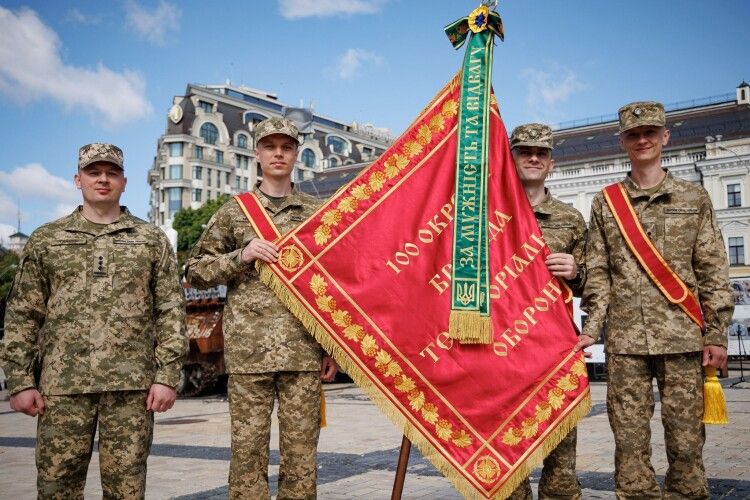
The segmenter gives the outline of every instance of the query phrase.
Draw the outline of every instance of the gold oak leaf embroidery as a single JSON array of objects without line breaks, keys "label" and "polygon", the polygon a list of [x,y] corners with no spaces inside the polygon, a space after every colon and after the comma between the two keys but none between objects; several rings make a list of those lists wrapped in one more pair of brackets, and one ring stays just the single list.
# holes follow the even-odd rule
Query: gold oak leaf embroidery
[{"label": "gold oak leaf embroidery", "polygon": [[376,192],[382,189],[385,183],[386,177],[383,172],[374,172],[369,179],[369,185],[372,190]]},{"label": "gold oak leaf embroidery", "polygon": [[342,216],[340,211],[336,209],[332,209],[325,212],[321,218],[321,222],[326,225],[332,226],[338,224],[341,220]]},{"label": "gold oak leaf embroidery", "polygon": [[538,423],[534,417],[527,417],[522,423],[521,429],[522,433],[525,438],[530,438],[535,436],[538,430]]},{"label": "gold oak leaf embroidery", "polygon": [[449,440],[452,436],[453,432],[452,425],[448,420],[444,419],[439,419],[435,427],[435,432],[437,436],[444,440]]},{"label": "gold oak leaf embroidery", "polygon": [[336,307],[336,301],[329,295],[324,296],[320,296],[316,297],[316,303],[319,309],[324,312],[330,313],[334,311]]},{"label": "gold oak leaf embroidery", "polygon": [[423,146],[425,146],[431,141],[432,137],[432,132],[428,125],[422,125],[419,129],[416,136],[417,141]]},{"label": "gold oak leaf embroidery", "polygon": [[457,446],[461,448],[468,447],[471,443],[471,438],[462,428],[462,430],[454,432],[452,438],[452,442]]},{"label": "gold oak leaf embroidery", "polygon": [[354,324],[346,327],[343,331],[345,337],[350,340],[355,341],[359,341],[363,338],[364,334],[364,329],[360,325]]},{"label": "gold oak leaf embroidery", "polygon": [[325,294],[327,290],[327,285],[324,279],[318,274],[314,274],[311,279],[310,283],[310,287],[314,294],[319,296]]},{"label": "gold oak leaf embroidery", "polygon": [[404,154],[410,158],[414,157],[421,153],[422,149],[422,145],[415,141],[410,141],[404,144],[403,149]]},{"label": "gold oak leaf embroidery", "polygon": [[553,409],[557,410],[561,408],[563,404],[565,396],[563,390],[557,387],[550,390],[548,394],[548,402]]},{"label": "gold oak leaf embroidery", "polygon": [[438,417],[437,408],[434,404],[430,403],[425,403],[421,410],[423,419],[429,423],[434,424],[437,420]]},{"label": "gold oak leaf embroidery", "polygon": [[410,378],[404,375],[402,375],[397,378],[395,386],[399,391],[407,393],[411,391],[416,387],[414,381]]},{"label": "gold oak leaf embroidery", "polygon": [[517,444],[522,440],[522,436],[520,430],[512,428],[509,428],[504,434],[502,439],[503,443],[508,445],[513,446]]},{"label": "gold oak leaf embroidery", "polygon": [[369,199],[372,193],[370,187],[363,184],[361,184],[352,188],[351,193],[354,198],[358,200],[364,200]]},{"label": "gold oak leaf embroidery", "polygon": [[352,324],[352,320],[350,315],[348,311],[337,309],[331,313],[331,317],[334,323],[338,326],[344,328]]},{"label": "gold oak leaf embroidery", "polygon": [[361,341],[361,347],[362,351],[366,356],[371,357],[375,355],[378,350],[377,344],[375,339],[371,335],[365,334]]},{"label": "gold oak leaf embroidery", "polygon": [[357,208],[358,204],[358,200],[351,196],[347,196],[340,201],[337,209],[344,213],[351,213]]},{"label": "gold oak leaf embroidery", "polygon": [[330,239],[331,235],[330,227],[325,225],[321,225],[315,229],[314,233],[314,237],[316,244],[321,245],[325,243]]},{"label": "gold oak leaf embroidery", "polygon": [[408,394],[409,402],[411,408],[416,411],[420,410],[424,404],[425,400],[425,396],[423,392],[417,389],[415,389]]}]

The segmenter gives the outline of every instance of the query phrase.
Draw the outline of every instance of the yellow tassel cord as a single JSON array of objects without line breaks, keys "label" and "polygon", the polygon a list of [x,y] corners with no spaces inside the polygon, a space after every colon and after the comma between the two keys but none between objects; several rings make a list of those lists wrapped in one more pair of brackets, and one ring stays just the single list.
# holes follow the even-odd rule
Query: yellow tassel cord
[{"label": "yellow tassel cord", "polygon": [[451,310],[449,318],[449,335],[451,339],[457,340],[462,344],[490,344],[492,340],[492,325],[490,316],[481,316],[479,312],[473,311],[469,311]]},{"label": "yellow tassel cord", "polygon": [[705,376],[704,387],[704,407],[703,424],[717,424],[719,425],[728,423],[728,418],[724,393],[716,374],[716,368],[711,366],[706,366],[704,369]]},{"label": "yellow tassel cord", "polygon": [[320,428],[324,428],[327,427],[326,411],[326,407],[325,394],[323,389],[321,386],[320,415]]},{"label": "yellow tassel cord", "polygon": [[[407,419],[402,413],[394,408],[392,403],[369,379],[338,345],[331,338],[326,330],[317,320],[299,301],[267,265],[258,263],[257,267],[262,281],[267,285],[335,360],[338,364],[368,396],[371,400],[386,416],[420,451],[424,458],[430,461],[454,486],[458,492],[466,498],[489,498],[478,494],[477,490],[454,468],[453,464],[433,448],[431,444]],[[528,475],[562,440],[570,431],[591,409],[590,393],[574,409],[547,438],[542,446],[527,461],[524,467],[518,469],[491,498],[499,500],[507,498]]]}]

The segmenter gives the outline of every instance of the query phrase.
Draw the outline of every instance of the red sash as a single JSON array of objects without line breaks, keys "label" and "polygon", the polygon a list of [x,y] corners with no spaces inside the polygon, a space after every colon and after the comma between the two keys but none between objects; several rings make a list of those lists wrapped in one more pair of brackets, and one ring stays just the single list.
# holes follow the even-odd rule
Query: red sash
[{"label": "red sash", "polygon": [[282,237],[280,233],[256,195],[250,191],[233,196],[245,214],[248,220],[257,234],[262,238],[269,241],[274,241]]},{"label": "red sash", "polygon": [[670,302],[679,306],[703,331],[705,326],[699,301],[679,276],[669,265],[658,251],[644,230],[631,204],[623,183],[617,183],[605,187],[603,191],[604,196],[614,216],[621,233],[629,248],[653,282]]}]

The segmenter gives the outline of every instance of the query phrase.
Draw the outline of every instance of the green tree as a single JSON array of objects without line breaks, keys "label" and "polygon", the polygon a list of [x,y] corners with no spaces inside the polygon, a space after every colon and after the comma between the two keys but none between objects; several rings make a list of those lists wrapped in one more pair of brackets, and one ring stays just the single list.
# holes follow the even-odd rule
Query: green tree
[{"label": "green tree", "polygon": [[0,248],[0,297],[5,298],[10,290],[20,258],[13,252],[4,250]]},{"label": "green tree", "polygon": [[230,199],[230,195],[222,195],[214,199],[208,201],[197,209],[187,208],[182,209],[176,212],[172,226],[178,232],[177,243],[177,250],[178,260],[181,266],[187,257],[188,253],[198,240],[206,224],[214,213],[225,203]]}]

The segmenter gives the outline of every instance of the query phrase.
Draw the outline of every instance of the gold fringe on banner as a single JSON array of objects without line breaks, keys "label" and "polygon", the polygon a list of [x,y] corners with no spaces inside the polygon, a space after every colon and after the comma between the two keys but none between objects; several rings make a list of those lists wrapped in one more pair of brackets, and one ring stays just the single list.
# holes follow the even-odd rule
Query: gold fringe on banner
[{"label": "gold fringe on banner", "polygon": [[[339,346],[331,338],[326,330],[266,264],[256,261],[256,265],[261,281],[267,285],[341,367],[381,410],[386,416],[420,451],[423,457],[430,461],[454,486],[459,493],[466,498],[483,498],[477,496],[478,492],[454,466],[436,450],[428,439],[412,426],[408,419],[399,411],[395,409],[388,397],[381,392]],[[518,486],[568,434],[591,409],[591,393],[587,393],[574,410],[569,413],[546,439],[542,447],[535,451],[506,481],[501,488],[488,498],[499,499],[508,497]]]},{"label": "gold fringe on banner", "polygon": [[710,424],[721,425],[728,423],[728,419],[725,396],[716,374],[716,368],[711,366],[706,366],[704,369],[705,376],[704,387],[704,407],[703,424]]},{"label": "gold fringe on banner", "polygon": [[490,344],[492,341],[492,324],[490,316],[483,316],[477,311],[451,310],[449,318],[449,327],[448,332],[451,339],[457,340],[462,344]]}]

